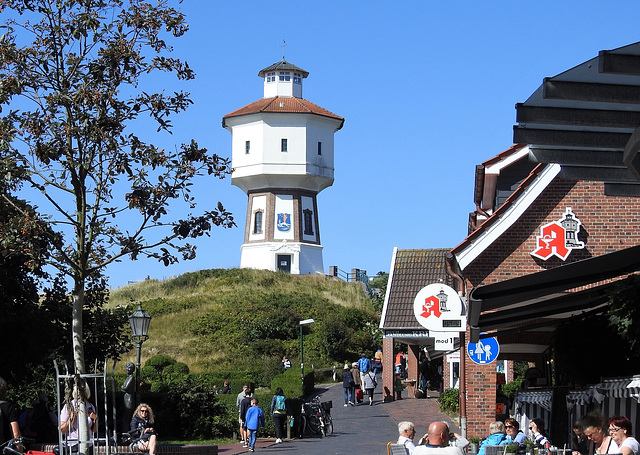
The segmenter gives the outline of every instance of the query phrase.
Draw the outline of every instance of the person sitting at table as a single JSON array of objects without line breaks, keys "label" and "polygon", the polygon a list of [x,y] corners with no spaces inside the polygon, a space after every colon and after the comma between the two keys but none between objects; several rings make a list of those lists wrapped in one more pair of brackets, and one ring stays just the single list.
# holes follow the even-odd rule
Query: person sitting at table
[{"label": "person sitting at table", "polygon": [[611,437],[619,447],[619,453],[626,455],[637,455],[640,449],[639,443],[632,435],[632,424],[628,418],[624,416],[614,416],[608,419],[608,432]]},{"label": "person sitting at table", "polygon": [[603,419],[599,414],[590,414],[583,419],[583,431],[588,440],[592,442],[593,446],[593,452],[589,451],[590,454],[595,453],[599,454],[614,453],[619,453],[619,449],[617,444],[610,436],[606,435],[602,427]]},{"label": "person sitting at table", "polygon": [[529,427],[531,434],[531,439],[538,445],[547,448],[549,447],[550,443],[549,439],[545,436],[544,431],[544,421],[539,418],[535,418],[530,420]]},{"label": "person sitting at table", "polygon": [[507,418],[505,421],[505,429],[507,437],[502,443],[503,444],[513,443],[514,442],[520,445],[523,445],[526,438],[526,435],[519,428],[518,421],[512,418]]},{"label": "person sitting at table", "polygon": [[502,422],[498,421],[490,422],[489,429],[490,435],[482,441],[477,455],[485,455],[486,447],[490,445],[501,445],[506,439],[505,426]]}]

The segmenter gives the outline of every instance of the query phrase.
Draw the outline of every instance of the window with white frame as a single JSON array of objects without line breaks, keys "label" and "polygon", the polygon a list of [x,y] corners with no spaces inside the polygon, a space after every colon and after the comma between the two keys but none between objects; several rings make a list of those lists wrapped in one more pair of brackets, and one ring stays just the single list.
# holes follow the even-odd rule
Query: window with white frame
[{"label": "window with white frame", "polygon": [[288,141],[286,138],[282,138],[281,141],[281,152],[287,152],[288,150]]},{"label": "window with white frame", "polygon": [[248,154],[250,153],[250,141],[248,140],[246,141],[245,142],[245,153]]},{"label": "window with white frame", "polygon": [[276,73],[274,72],[270,72],[272,73],[267,73],[267,82],[275,82],[276,80]]},{"label": "window with white frame", "polygon": [[320,141],[318,141],[317,146],[317,153],[318,155],[322,155],[322,142]]},{"label": "window with white frame", "polygon": [[301,84],[302,79],[302,75],[298,73],[294,73],[293,76],[293,82],[299,84]]},{"label": "window with white frame", "polygon": [[279,80],[282,81],[290,81],[291,79],[291,73],[289,72],[279,72]]}]

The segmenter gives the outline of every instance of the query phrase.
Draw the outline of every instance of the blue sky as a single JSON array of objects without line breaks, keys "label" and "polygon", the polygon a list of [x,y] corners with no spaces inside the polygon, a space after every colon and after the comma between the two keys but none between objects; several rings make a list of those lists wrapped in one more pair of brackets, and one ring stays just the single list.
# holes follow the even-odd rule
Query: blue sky
[{"label": "blue sky", "polygon": [[[303,97],[345,118],[344,128],[335,134],[335,183],[318,197],[325,270],[336,264],[341,270],[364,269],[371,275],[389,269],[393,248],[452,248],[466,237],[468,213],[473,210],[474,166],[511,146],[516,102],[524,102],[547,76],[553,76],[597,55],[599,51],[640,41],[637,20],[640,15],[640,3],[633,1],[440,1],[325,1],[321,2],[207,1],[187,0],[178,7],[186,13],[191,31],[174,42],[175,56],[186,59],[198,76],[186,84],[176,82],[166,89],[183,88],[191,93],[195,105],[174,119],[174,136],[162,138],[165,147],[194,138],[203,146],[225,157],[231,154],[231,134],[220,126],[224,115],[262,97],[262,81],[257,72],[282,58],[282,40],[286,40],[286,60],[310,72],[303,89]],[[219,199],[235,215],[238,227],[231,230],[214,229],[211,237],[198,240],[198,258],[168,268],[149,260],[124,261],[106,269],[113,288],[149,277],[161,279],[204,268],[230,268],[239,266],[247,196],[227,180],[200,182],[194,193],[202,210],[214,206]]]}]

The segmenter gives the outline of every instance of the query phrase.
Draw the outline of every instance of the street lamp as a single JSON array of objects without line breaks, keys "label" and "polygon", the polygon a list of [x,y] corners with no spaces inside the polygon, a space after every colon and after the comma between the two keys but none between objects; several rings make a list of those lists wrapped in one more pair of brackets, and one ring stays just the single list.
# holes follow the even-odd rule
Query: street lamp
[{"label": "street lamp", "polygon": [[306,319],[299,322],[300,326],[300,369],[301,373],[302,391],[304,394],[304,377],[303,348],[303,326],[311,324],[315,322],[314,319]]},{"label": "street lamp", "polygon": [[138,308],[129,316],[129,320],[132,331],[132,339],[136,344],[137,353],[136,372],[136,407],[140,401],[140,380],[141,358],[141,351],[142,343],[148,339],[148,332],[151,316],[144,311],[140,303],[138,303]]}]

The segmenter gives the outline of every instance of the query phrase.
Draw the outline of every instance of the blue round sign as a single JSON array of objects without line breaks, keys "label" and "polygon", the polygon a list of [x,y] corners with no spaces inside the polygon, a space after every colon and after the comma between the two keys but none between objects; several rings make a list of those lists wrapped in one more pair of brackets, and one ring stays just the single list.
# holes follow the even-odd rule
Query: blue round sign
[{"label": "blue round sign", "polygon": [[477,364],[487,364],[496,360],[500,351],[498,342],[496,338],[492,337],[493,338],[487,338],[481,339],[476,343],[469,342],[467,345],[467,354],[471,361]]}]

